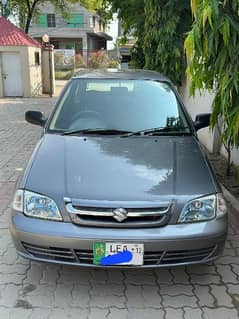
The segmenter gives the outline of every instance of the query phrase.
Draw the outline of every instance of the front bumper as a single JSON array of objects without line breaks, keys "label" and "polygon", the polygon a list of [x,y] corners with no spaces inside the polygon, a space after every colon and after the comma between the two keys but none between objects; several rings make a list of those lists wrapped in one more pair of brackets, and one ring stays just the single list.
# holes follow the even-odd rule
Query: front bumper
[{"label": "front bumper", "polygon": [[[35,260],[56,263],[84,266],[103,267],[93,265],[93,244],[95,241],[104,242],[109,242],[144,243],[144,266],[129,266],[130,268],[159,267],[167,267],[209,262],[217,258],[222,254],[227,233],[227,216],[212,221],[188,224],[169,225],[159,228],[123,229],[98,228],[77,226],[68,222],[58,222],[41,220],[27,217],[20,213],[13,212],[10,221],[10,230],[18,253],[23,257]],[[112,266],[115,268],[121,266]]]}]

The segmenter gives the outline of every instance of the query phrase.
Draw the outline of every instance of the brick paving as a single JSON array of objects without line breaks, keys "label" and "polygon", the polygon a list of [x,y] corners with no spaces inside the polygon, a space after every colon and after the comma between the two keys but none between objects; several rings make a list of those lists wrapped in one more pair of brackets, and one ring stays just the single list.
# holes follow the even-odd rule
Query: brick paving
[{"label": "brick paving", "polygon": [[8,221],[9,202],[12,195],[14,184],[27,161],[41,133],[41,129],[26,123],[24,119],[24,112],[29,109],[37,109],[46,113],[50,111],[55,99],[48,98],[37,98],[33,99],[0,99],[0,257],[0,318],[12,318],[57,319],[64,318],[91,319],[95,318],[122,319],[126,318],[169,319],[239,319],[239,222],[235,212],[230,208],[230,222],[229,233],[224,256],[215,262],[205,265],[172,269],[142,270],[96,270],[31,262],[17,256],[9,234]]}]

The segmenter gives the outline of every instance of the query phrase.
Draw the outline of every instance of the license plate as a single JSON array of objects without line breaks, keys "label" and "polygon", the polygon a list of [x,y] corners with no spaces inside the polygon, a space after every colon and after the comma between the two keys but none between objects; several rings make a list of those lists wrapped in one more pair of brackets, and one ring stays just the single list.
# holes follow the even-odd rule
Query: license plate
[{"label": "license plate", "polygon": [[96,265],[110,266],[117,265],[143,265],[144,248],[144,244],[128,243],[109,243],[95,242],[93,249],[93,263]]}]

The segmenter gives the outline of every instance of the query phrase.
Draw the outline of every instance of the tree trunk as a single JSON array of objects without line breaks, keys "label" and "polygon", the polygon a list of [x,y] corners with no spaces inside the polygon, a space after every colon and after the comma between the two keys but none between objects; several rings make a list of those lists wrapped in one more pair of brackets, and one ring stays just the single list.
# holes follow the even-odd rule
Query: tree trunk
[{"label": "tree trunk", "polygon": [[31,21],[32,20],[34,11],[37,4],[41,0],[35,0],[32,4],[32,6],[30,6],[30,4],[29,0],[26,0],[28,10],[26,22],[25,28],[24,32],[28,34]]},{"label": "tree trunk", "polygon": [[223,123],[221,119],[218,119],[213,131],[213,146],[212,153],[215,154],[220,154],[221,147],[222,145],[222,141],[221,137],[222,133],[222,129]]},{"label": "tree trunk", "polygon": [[25,27],[25,33],[28,34],[30,25],[32,18],[32,12],[28,13],[28,14]]}]

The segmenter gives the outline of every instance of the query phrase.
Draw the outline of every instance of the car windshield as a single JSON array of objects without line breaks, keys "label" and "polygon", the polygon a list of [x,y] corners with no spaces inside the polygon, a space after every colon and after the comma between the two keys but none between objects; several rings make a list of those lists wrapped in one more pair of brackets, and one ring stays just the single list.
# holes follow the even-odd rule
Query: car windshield
[{"label": "car windshield", "polygon": [[[49,131],[55,132],[68,133],[90,133],[102,134],[102,132],[116,132],[123,133],[138,132],[148,130],[152,128],[160,128],[159,132],[165,133],[168,132],[189,133],[188,123],[177,99],[173,91],[167,83],[150,80],[99,79],[73,79],[63,94],[53,115],[49,127]],[[169,128],[169,130],[162,130],[162,128]]]}]

